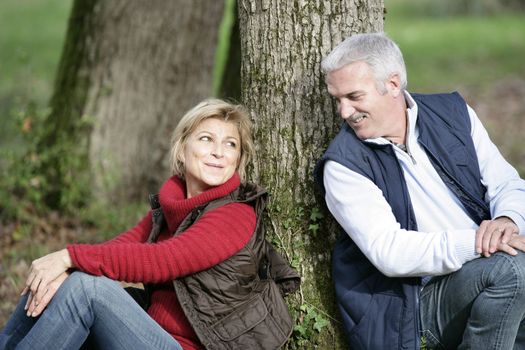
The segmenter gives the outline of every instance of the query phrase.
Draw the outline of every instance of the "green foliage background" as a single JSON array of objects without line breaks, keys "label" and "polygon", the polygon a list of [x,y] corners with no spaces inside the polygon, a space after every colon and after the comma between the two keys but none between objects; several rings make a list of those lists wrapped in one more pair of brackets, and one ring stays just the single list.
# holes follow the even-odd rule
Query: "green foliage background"
[{"label": "green foliage background", "polygon": [[[7,148],[18,153],[23,149],[24,145],[21,141],[20,129],[29,105],[33,105],[37,109],[44,109],[51,94],[55,72],[60,56],[69,13],[72,1],[68,0],[3,0],[0,4],[0,119],[2,123],[0,130],[0,148]],[[0,166],[4,164],[0,158]]]},{"label": "green foliage background", "polygon": [[426,0],[415,1],[411,0],[385,0],[386,13],[385,30],[400,46],[406,62],[410,91],[433,92],[464,88],[475,89],[483,88],[497,80],[512,76],[525,80],[525,68],[523,64],[525,57],[525,12],[502,11],[495,14],[485,12],[481,14],[457,13],[454,4],[462,1],[443,0],[430,2]]}]

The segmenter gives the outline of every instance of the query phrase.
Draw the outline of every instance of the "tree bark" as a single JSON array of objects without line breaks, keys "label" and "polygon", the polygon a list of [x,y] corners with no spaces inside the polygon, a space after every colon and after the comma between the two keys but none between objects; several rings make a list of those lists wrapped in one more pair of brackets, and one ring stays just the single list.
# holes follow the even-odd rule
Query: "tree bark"
[{"label": "tree bark", "polygon": [[[148,191],[155,191],[169,173],[168,157],[171,133],[181,116],[196,103],[212,94],[212,76],[218,29],[224,5],[222,1],[192,0],[180,0],[128,1],[76,0],[73,7],[64,49],[57,77],[49,122],[53,130],[45,141],[51,144],[75,135],[88,151],[93,189],[98,199],[111,203],[144,198]],[[90,125],[88,136],[76,135],[80,119]],[[57,181],[65,174],[57,173]]]},{"label": "tree bark", "polygon": [[[315,163],[339,128],[341,121],[336,115],[335,104],[328,95],[320,68],[320,61],[334,46],[353,33],[379,31],[383,28],[383,0],[373,0],[310,1],[304,0],[239,0],[239,11],[242,55],[241,73],[242,85],[242,101],[252,111],[257,154],[252,171],[253,179],[267,188],[270,193],[269,217],[272,239],[298,268],[303,278],[302,291],[293,304],[297,319],[297,328],[288,348],[306,348],[337,349],[346,347],[340,335],[338,313],[334,306],[330,269],[330,248],[340,230],[329,220],[319,220],[317,214],[324,205],[322,197],[316,203],[312,173]],[[329,326],[323,327],[323,321],[329,321]]]}]

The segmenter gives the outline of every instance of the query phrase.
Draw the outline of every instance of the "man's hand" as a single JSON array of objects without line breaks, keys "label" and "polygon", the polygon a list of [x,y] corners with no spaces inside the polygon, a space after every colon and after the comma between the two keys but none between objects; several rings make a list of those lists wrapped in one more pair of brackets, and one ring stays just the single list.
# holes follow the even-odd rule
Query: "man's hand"
[{"label": "man's hand", "polygon": [[72,261],[66,248],[57,252],[51,253],[33,261],[31,265],[28,277],[25,284],[26,286],[21,294],[24,295],[29,291],[31,294],[31,299],[35,299],[36,303],[41,303],[41,299],[49,288],[49,284],[56,279],[62,274],[72,267]]},{"label": "man's hand", "polygon": [[48,287],[38,303],[31,292],[29,292],[28,298],[26,303],[25,308],[28,317],[36,317],[40,315],[51,300],[54,296],[56,292],[69,275],[69,272],[64,272],[46,286]]},{"label": "man's hand", "polygon": [[514,235],[511,239],[507,244],[508,246],[512,247],[517,250],[519,250],[523,252],[525,252],[525,236],[519,235]]},{"label": "man's hand", "polygon": [[484,220],[480,225],[476,233],[476,252],[486,257],[488,257],[497,251],[503,251],[511,255],[516,255],[517,253],[514,248],[521,250],[521,245],[515,241],[516,247],[508,244],[519,232],[518,226],[508,217],[503,216],[492,220]]},{"label": "man's hand", "polygon": [[523,252],[525,252],[525,236],[515,234],[511,238],[511,239],[508,243],[504,244],[505,243],[500,243],[497,250],[498,251],[504,252],[510,255],[514,256],[518,254],[517,250],[519,250]]}]

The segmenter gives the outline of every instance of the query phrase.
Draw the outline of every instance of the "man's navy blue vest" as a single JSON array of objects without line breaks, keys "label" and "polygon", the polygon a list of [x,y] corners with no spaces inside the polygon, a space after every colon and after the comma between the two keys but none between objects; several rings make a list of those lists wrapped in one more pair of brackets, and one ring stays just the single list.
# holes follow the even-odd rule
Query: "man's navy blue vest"
[{"label": "man's navy blue vest", "polygon": [[[333,249],[333,276],[337,300],[350,346],[354,349],[418,349],[420,345],[418,301],[422,278],[391,278],[384,275],[373,266],[344,231]],[[471,125],[465,101],[456,93],[429,95],[412,94],[418,106],[417,126],[419,131],[418,142],[425,150],[435,169],[451,191],[456,194],[470,217],[478,224],[490,216],[489,206],[484,201],[486,188],[482,185],[478,161],[470,133]],[[359,140],[349,126],[345,123],[318,163],[314,172],[316,182],[324,194],[323,170],[326,160],[335,161],[373,181],[382,191],[402,229],[417,230],[417,225],[403,173],[392,145],[379,145]]]}]

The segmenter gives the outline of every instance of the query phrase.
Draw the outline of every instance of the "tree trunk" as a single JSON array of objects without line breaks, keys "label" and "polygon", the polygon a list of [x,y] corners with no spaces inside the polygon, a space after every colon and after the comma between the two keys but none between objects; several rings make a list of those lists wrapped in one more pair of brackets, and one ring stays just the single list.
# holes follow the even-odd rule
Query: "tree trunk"
[{"label": "tree trunk", "polygon": [[242,83],[242,101],[251,110],[255,126],[255,137],[257,154],[252,173],[253,179],[267,188],[271,194],[269,206],[271,237],[299,270],[303,278],[302,291],[293,304],[297,319],[297,324],[292,341],[288,343],[288,348],[304,348],[337,349],[347,347],[341,338],[339,316],[334,306],[332,286],[330,275],[330,258],[331,246],[340,230],[329,220],[319,220],[320,208],[325,204],[323,199],[315,200],[312,172],[315,163],[339,128],[341,122],[335,111],[335,104],[328,95],[320,68],[320,61],[334,46],[353,33],[379,31],[383,29],[383,0],[308,1],[304,0],[239,0],[239,11],[242,55],[241,73]]},{"label": "tree trunk", "polygon": [[[168,157],[171,133],[181,116],[196,103],[212,94],[212,75],[219,23],[222,17],[223,1],[193,0],[179,0],[129,1],[75,0],[63,54],[57,77],[49,122],[53,131],[45,141],[50,145],[66,138],[78,137],[80,142],[85,139],[77,133],[80,119],[91,127],[84,145],[88,150],[94,192],[98,198],[110,203],[144,198],[148,191],[155,191],[169,173]],[[56,180],[61,181],[65,174],[57,169]]]}]

